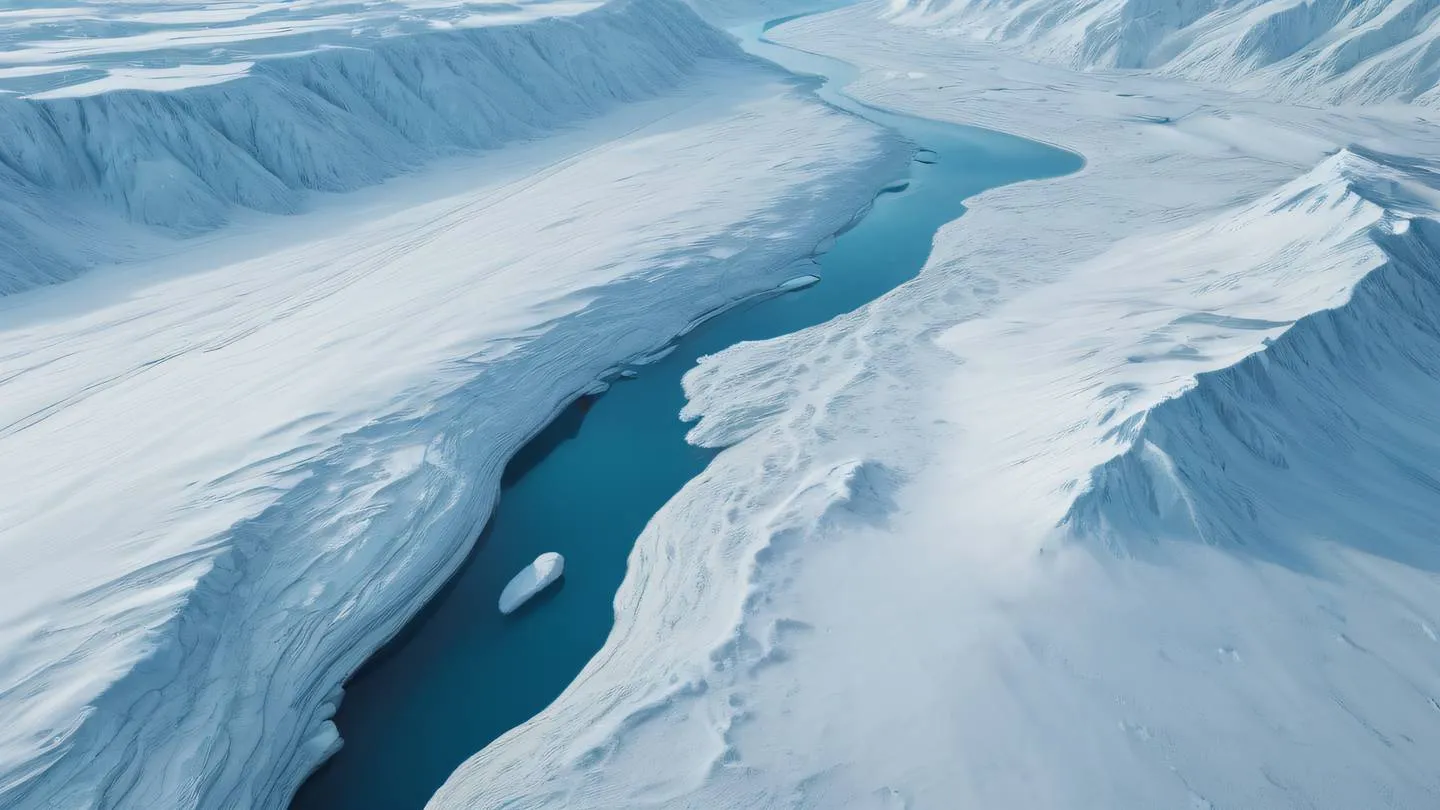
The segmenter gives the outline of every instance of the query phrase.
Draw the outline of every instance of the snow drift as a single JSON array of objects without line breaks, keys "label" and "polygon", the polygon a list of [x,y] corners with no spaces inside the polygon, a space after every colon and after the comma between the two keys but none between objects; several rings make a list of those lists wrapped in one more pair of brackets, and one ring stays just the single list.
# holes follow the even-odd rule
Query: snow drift
[{"label": "snow drift", "polygon": [[1083,0],[897,0],[891,6],[896,21],[944,28],[959,35],[1010,45],[1032,56],[1081,68],[1145,69],[1258,93],[1314,102],[1375,102],[1392,99],[1427,104],[1440,103],[1440,5],[1430,0]]},{"label": "snow drift", "polygon": [[280,214],[301,211],[311,192],[343,192],[371,185],[444,156],[535,137],[623,102],[645,98],[680,82],[701,59],[738,54],[733,43],[680,2],[620,0],[576,15],[515,24],[427,31],[354,43],[351,37],[244,64],[222,80],[165,92],[131,89],[94,92],[94,84],[66,86],[28,95],[0,94],[0,295],[68,279],[99,260],[135,256],[137,237],[115,224],[135,223],[186,236],[221,227],[238,208]]}]

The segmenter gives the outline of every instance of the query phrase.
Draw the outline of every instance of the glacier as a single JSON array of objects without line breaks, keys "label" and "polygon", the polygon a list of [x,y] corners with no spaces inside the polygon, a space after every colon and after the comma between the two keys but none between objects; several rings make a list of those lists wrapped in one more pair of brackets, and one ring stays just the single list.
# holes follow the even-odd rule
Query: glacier
[{"label": "glacier", "polygon": [[0,807],[283,807],[302,779],[342,743],[332,722],[343,681],[440,587],[471,546],[493,505],[505,460],[569,401],[660,348],[703,316],[780,286],[820,241],[846,225],[903,166],[908,150],[885,133],[814,102],[794,79],[750,59],[687,7],[669,0],[622,0],[616,3],[469,7],[428,4],[94,4],[0,16],[3,50],[0,312],[0,651]]},{"label": "glacier", "polygon": [[[1435,359],[1440,268],[1440,139],[1426,98],[1339,81],[1301,86],[1325,48],[1296,48],[1282,83],[1258,66],[1245,82],[1189,77],[1162,58],[1126,65],[1055,46],[1120,6],[1166,29],[1201,34],[1262,7],[1276,12],[1300,3],[955,2],[903,9],[873,2],[790,22],[772,32],[784,44],[856,62],[862,74],[847,90],[863,102],[927,117],[992,127],[1078,151],[1087,161],[1079,174],[988,191],[967,202],[968,214],[940,230],[923,274],[868,306],[807,331],[728,349],[703,361],[685,378],[692,442],[724,450],[649,523],[632,553],[607,645],[554,704],[458,768],[429,807],[757,808],[1432,807],[1437,799],[1440,568],[1432,529],[1440,511]],[[1124,28],[1125,47],[1186,55],[1185,42]],[[1425,5],[1400,1],[1346,7],[1429,23]]]}]

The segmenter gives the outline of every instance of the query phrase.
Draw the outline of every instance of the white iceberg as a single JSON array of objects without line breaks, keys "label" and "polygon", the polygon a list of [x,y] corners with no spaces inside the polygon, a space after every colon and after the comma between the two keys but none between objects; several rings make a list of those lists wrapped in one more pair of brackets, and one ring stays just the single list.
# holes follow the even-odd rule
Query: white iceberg
[{"label": "white iceberg", "polygon": [[556,552],[546,552],[537,557],[537,559],[513,577],[503,590],[499,599],[499,609],[504,614],[510,614],[558,579],[564,572],[564,557]]},{"label": "white iceberg", "polygon": [[779,285],[778,289],[784,291],[792,291],[807,288],[819,282],[821,278],[812,274],[798,276],[790,279]]}]

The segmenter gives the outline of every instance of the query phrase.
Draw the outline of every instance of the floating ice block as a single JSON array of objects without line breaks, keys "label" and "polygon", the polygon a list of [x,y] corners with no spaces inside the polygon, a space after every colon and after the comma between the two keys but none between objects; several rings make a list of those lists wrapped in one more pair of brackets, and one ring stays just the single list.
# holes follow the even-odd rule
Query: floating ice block
[{"label": "floating ice block", "polygon": [[510,614],[561,576],[564,569],[564,557],[557,552],[547,552],[542,554],[533,562],[513,577],[503,590],[499,599],[499,609],[504,614]]}]

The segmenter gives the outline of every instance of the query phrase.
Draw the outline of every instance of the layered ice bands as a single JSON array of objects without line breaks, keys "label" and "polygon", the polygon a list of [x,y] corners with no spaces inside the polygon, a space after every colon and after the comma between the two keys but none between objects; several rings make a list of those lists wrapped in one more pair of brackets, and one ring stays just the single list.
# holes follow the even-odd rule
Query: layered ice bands
[{"label": "layered ice bands", "polygon": [[[114,212],[224,210],[309,189],[264,168],[257,125],[222,139],[198,110],[245,110],[246,93],[274,93],[265,104],[304,103],[325,111],[327,127],[286,143],[294,178],[344,178],[337,188],[371,182],[431,157],[438,165],[348,195],[319,197],[299,216],[244,215],[238,223],[190,241],[163,241],[167,254],[0,299],[0,751],[0,807],[143,808],[279,807],[338,741],[331,717],[344,679],[445,581],[490,513],[504,461],[559,408],[623,361],[651,352],[705,314],[795,276],[791,263],[846,223],[903,164],[904,151],[877,130],[808,100],[789,79],[737,56],[730,43],[681,6],[661,0],[634,0],[573,17],[501,30],[431,34],[276,62],[256,76],[169,94],[125,92],[25,107],[131,115],[71,133],[82,140],[149,132],[131,147],[197,163],[142,198],[167,204],[144,209],[90,164],[52,166],[25,200],[87,199]],[[526,72],[475,80],[444,114],[427,113],[419,89],[442,90],[460,72],[508,62],[484,55],[493,46]],[[527,138],[584,115],[585,124],[473,157],[438,157],[490,134]],[[72,146],[49,116],[27,147],[35,171]],[[390,84],[400,63],[434,81]],[[82,240],[74,234],[32,244],[59,252]],[[247,167],[255,187],[231,177],[233,166]],[[242,188],[276,189],[276,197],[240,195]]]},{"label": "layered ice bands", "polygon": [[[0,12],[0,70],[0,101],[0,295],[71,278],[97,261],[161,252],[165,247],[123,225],[133,222],[164,233],[191,235],[217,228],[242,210],[289,214],[304,209],[313,192],[341,192],[368,186],[446,156],[533,138],[621,103],[646,98],[683,81],[701,59],[734,56],[735,46],[681,3],[622,0],[596,8],[573,4],[531,4],[525,14],[474,15],[442,26],[413,12],[356,18],[353,6],[282,4],[255,8],[246,25],[211,26],[216,9],[159,7],[147,19],[134,5],[85,7],[100,18],[69,9],[59,18]],[[516,22],[516,18],[577,11],[575,15]]]}]

